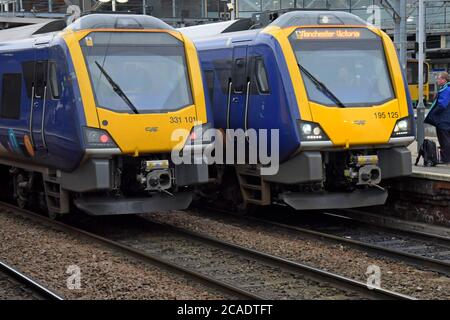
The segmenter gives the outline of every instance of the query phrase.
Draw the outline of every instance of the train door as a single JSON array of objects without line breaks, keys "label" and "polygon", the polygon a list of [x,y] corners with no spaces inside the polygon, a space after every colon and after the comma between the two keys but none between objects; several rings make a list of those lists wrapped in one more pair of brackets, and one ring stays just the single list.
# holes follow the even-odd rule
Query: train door
[{"label": "train door", "polygon": [[34,71],[34,79],[32,87],[32,101],[33,101],[31,110],[30,121],[32,141],[37,154],[41,154],[46,151],[45,130],[45,115],[46,111],[47,89],[48,57],[48,49],[46,48],[38,48],[36,51],[36,55]]},{"label": "train door", "polygon": [[248,46],[235,46],[233,52],[233,62],[231,84],[230,89],[231,89],[230,93],[228,115],[228,127],[232,129],[245,129],[246,106],[248,105],[250,82],[248,78],[248,63],[247,54]]}]

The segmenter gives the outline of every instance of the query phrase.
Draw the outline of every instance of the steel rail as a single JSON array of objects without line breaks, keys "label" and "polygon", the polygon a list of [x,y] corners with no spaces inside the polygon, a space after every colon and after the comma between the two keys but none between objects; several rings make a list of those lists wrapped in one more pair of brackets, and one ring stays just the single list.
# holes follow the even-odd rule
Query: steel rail
[{"label": "steel rail", "polygon": [[[214,209],[218,212],[222,212],[243,219],[296,232],[300,235],[316,239],[328,240],[328,241],[350,246],[351,247],[394,259],[398,261],[405,262],[415,266],[424,268],[449,276],[450,274],[450,263],[445,261],[431,258],[411,253],[361,241],[347,238],[324,232],[291,225],[284,223],[269,220],[246,216],[239,216],[231,212],[231,213],[222,210],[218,211]],[[419,240],[423,241],[427,240],[431,242],[436,238],[437,244],[441,244],[444,239],[439,236],[435,237],[431,234],[417,233],[412,231],[386,227],[384,228],[394,231],[399,231],[403,233],[410,233],[417,237]],[[370,223],[357,220],[357,222],[370,226]],[[384,227],[377,224],[376,224],[377,227],[382,228]]]},{"label": "steel rail", "polygon": [[356,292],[370,299],[380,299],[389,300],[393,299],[406,300],[416,300],[415,298],[385,289],[373,286],[369,286],[365,283],[352,279],[327,271],[290,260],[253,249],[242,246],[207,235],[158,222],[150,221],[150,222],[164,227],[168,230],[184,235],[215,246],[222,249],[240,254],[266,263],[270,265],[293,271],[309,277],[320,282],[325,282],[334,286],[340,289]]},{"label": "steel rail", "polygon": [[[450,228],[434,225],[428,225],[424,223],[403,220],[393,217],[385,216],[354,209],[341,209],[331,213],[338,217],[344,217],[360,223],[362,224],[378,226],[379,227],[410,234],[422,239],[431,239],[443,245],[450,247]],[[341,214],[337,214],[334,212],[341,212]],[[325,214],[329,214],[328,212],[324,211]]]},{"label": "steel rail", "polygon": [[281,223],[263,219],[254,218],[250,218],[251,220],[277,227],[287,229],[296,232],[300,235],[310,236],[310,237],[328,240],[342,244],[365,251],[369,251],[375,254],[388,257],[420,267],[424,267],[430,270],[449,276],[450,274],[450,263],[444,261],[423,256],[411,253],[361,241],[347,238],[323,232]]},{"label": "steel rail", "polygon": [[0,261],[0,271],[8,275],[23,285],[30,288],[34,292],[46,300],[64,300],[63,297],[47,288],[33,279],[27,276],[21,272],[14,268]]},{"label": "steel rail", "polygon": [[[405,262],[418,267],[423,267],[429,270],[434,271],[449,276],[450,274],[450,263],[445,261],[431,258],[411,253],[361,241],[347,238],[323,232],[287,224],[264,219],[246,216],[240,216],[233,213],[215,209],[216,212],[222,212],[229,215],[250,221],[256,222],[292,231],[306,237],[325,240],[341,244],[347,245],[351,247],[394,259],[398,261]],[[419,233],[417,235],[421,240],[427,237],[428,241],[433,241],[434,235]],[[388,229],[405,233],[409,233],[416,235],[415,231],[408,231],[385,227]],[[438,236],[436,239],[439,245],[442,242],[443,238]],[[356,221],[360,223],[370,225],[368,222]],[[377,228],[382,226],[376,224]]]},{"label": "steel rail", "polygon": [[61,231],[65,231],[74,234],[81,234],[86,237],[96,241],[98,244],[105,245],[110,248],[121,252],[127,255],[138,259],[146,263],[163,267],[195,279],[200,283],[209,287],[220,291],[225,294],[231,295],[242,299],[261,300],[265,300],[266,298],[242,289],[226,282],[205,275],[166,260],[161,258],[122,244],[104,237],[95,234],[66,224],[35,213],[28,210],[22,209],[11,204],[0,201],[0,208],[5,208],[18,214],[24,217],[28,217],[38,221],[50,227],[58,228]]}]

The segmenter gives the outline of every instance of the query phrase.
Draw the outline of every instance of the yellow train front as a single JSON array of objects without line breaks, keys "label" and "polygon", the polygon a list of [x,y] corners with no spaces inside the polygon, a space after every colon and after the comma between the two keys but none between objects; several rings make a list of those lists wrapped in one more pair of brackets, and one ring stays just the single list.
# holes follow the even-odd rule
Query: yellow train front
[{"label": "yellow train front", "polygon": [[394,46],[388,35],[352,14],[332,11],[293,11],[282,15],[265,28],[242,32],[225,33],[212,37],[195,36],[202,31],[197,27],[191,35],[197,47],[204,72],[212,76],[208,88],[214,93],[213,108],[216,126],[225,129],[279,129],[278,149],[272,148],[272,153],[278,150],[280,163],[277,173],[264,174],[265,164],[235,166],[245,204],[267,205],[273,203],[287,204],[298,210],[359,207],[384,204],[388,194],[380,184],[382,180],[411,174],[411,153],[407,148],[415,139],[412,105]]},{"label": "yellow train front", "polygon": [[[413,59],[408,59],[406,69],[406,76],[408,84],[408,87],[412,102],[414,107],[418,107],[417,106],[419,99],[418,73],[418,61]],[[427,105],[427,101],[433,100],[433,94],[430,94],[429,64],[425,62],[423,65],[423,86],[424,104]]]},{"label": "yellow train front", "polygon": [[[39,26],[28,37],[24,34],[22,39],[2,42],[0,65],[5,79],[2,95],[6,102],[2,106],[0,118],[0,178],[5,182],[3,194],[12,193],[20,206],[47,209],[52,215],[68,213],[72,204],[84,211],[94,215],[131,214],[187,208],[192,200],[193,185],[209,181],[207,165],[186,163],[175,165],[171,156],[172,151],[192,148],[201,149],[207,146],[189,133],[200,132],[212,124],[202,85],[202,76],[195,47],[188,39],[160,20],[150,16],[95,14],[84,16],[59,32],[56,25]],[[174,135],[177,130],[183,134]]]}]

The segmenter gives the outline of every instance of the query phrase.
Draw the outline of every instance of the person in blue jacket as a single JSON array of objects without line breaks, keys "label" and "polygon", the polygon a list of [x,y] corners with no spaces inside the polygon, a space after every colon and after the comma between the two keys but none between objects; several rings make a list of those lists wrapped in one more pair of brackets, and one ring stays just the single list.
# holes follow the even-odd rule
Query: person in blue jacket
[{"label": "person in blue jacket", "polygon": [[450,76],[447,72],[443,72],[438,75],[437,80],[438,85],[441,87],[437,94],[436,98],[433,103],[427,116],[425,122],[436,127],[437,136],[441,149],[441,163],[450,164]]}]

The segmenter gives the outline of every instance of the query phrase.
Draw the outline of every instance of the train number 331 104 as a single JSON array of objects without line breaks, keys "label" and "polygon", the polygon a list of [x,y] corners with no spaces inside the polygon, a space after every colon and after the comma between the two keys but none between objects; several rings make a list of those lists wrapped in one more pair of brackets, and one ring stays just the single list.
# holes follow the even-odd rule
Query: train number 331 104
[{"label": "train number 331 104", "polygon": [[173,117],[170,117],[170,118],[169,122],[172,124],[191,123],[194,123],[196,120],[196,118],[191,116],[189,117],[182,117],[177,116]]}]

